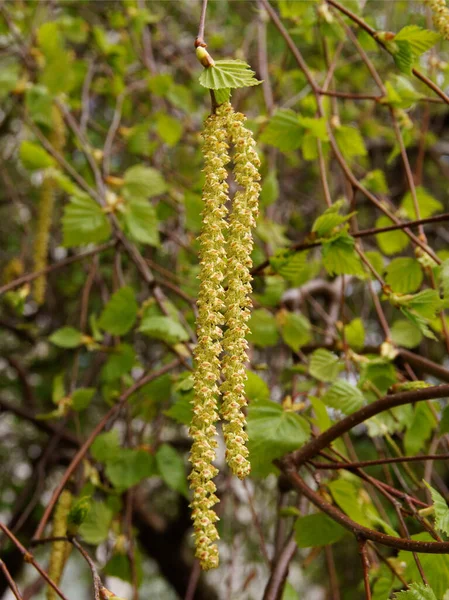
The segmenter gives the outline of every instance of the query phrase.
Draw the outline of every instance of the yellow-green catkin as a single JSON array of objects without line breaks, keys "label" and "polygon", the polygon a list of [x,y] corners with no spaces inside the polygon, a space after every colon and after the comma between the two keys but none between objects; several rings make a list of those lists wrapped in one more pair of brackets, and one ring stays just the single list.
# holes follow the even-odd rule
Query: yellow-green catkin
[{"label": "yellow-green catkin", "polygon": [[226,327],[223,340],[224,354],[222,364],[224,382],[221,387],[223,398],[220,415],[224,418],[223,429],[226,447],[226,460],[233,473],[243,480],[250,472],[250,466],[246,444],[248,437],[245,430],[246,420],[242,409],[247,405],[245,393],[247,351],[248,345],[246,338],[249,329],[247,323],[250,316],[251,270],[252,265],[251,254],[253,245],[252,230],[256,223],[260,190],[259,158],[255,149],[255,143],[251,131],[244,126],[245,116],[240,113],[234,113],[229,103],[224,109],[228,113],[230,141],[234,147],[233,159],[234,167],[233,172],[235,181],[239,187],[233,198],[226,247],[227,254],[226,273],[225,321]]},{"label": "yellow-green catkin", "polygon": [[190,434],[193,440],[190,458],[192,469],[190,476],[190,486],[193,490],[193,499],[191,505],[197,558],[204,570],[217,567],[219,560],[216,542],[219,538],[215,523],[219,519],[212,507],[219,501],[215,494],[216,486],[212,480],[218,472],[214,465],[216,442],[217,401],[219,392],[220,361],[224,303],[224,293],[223,282],[226,258],[224,233],[227,226],[225,219],[227,211],[228,190],[226,166],[230,160],[228,149],[227,112],[220,107],[206,121],[203,136],[204,169],[205,179],[203,194],[204,206],[202,231],[200,237],[200,263],[197,329],[198,342],[195,351],[194,388],[195,394]]},{"label": "yellow-green catkin", "polygon": [[[71,549],[71,543],[62,541],[57,541],[52,543],[50,559],[48,571],[49,576],[57,586],[61,580],[65,564],[69,556]],[[72,502],[72,494],[65,489],[61,494],[57,505],[55,511],[53,520],[52,537],[65,537],[67,534],[67,520]],[[47,587],[47,600],[54,600],[58,597],[53,588]]]},{"label": "yellow-green catkin", "polygon": [[[34,271],[39,271],[45,269],[47,265],[47,260],[49,240],[54,206],[55,190],[54,182],[51,176],[46,176],[42,184],[41,189],[36,230],[35,233],[33,258],[34,260]],[[65,145],[65,133],[64,122],[60,111],[55,104],[52,108],[52,132],[50,137],[50,141],[55,149],[60,153]],[[35,280],[33,284],[33,292],[34,298],[38,304],[43,304],[45,298],[46,284],[46,276],[42,275]]]},{"label": "yellow-green catkin", "polygon": [[433,22],[436,28],[439,32],[445,39],[449,40],[449,10],[446,4],[446,0],[425,0],[426,4],[430,7],[433,14]]}]

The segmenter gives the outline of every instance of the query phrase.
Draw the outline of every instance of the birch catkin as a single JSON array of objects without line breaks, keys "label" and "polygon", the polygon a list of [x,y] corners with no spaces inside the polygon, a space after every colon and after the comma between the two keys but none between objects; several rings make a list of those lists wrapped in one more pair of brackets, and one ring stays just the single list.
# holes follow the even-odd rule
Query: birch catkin
[{"label": "birch catkin", "polygon": [[194,388],[195,396],[190,434],[193,440],[190,458],[192,469],[190,476],[190,486],[193,490],[192,514],[197,555],[204,570],[218,566],[218,550],[215,541],[219,538],[215,523],[219,519],[212,509],[218,500],[215,494],[216,487],[212,480],[218,471],[212,463],[215,458],[217,409],[219,388],[221,344],[224,302],[223,282],[226,256],[224,233],[227,226],[225,221],[228,190],[226,165],[230,160],[228,152],[228,138],[226,116],[220,108],[206,120],[203,136],[203,143],[205,181],[203,191],[204,208],[201,238],[197,330],[198,342],[195,352]]},{"label": "birch catkin", "polygon": [[[48,571],[49,576],[57,586],[61,580],[65,564],[69,556],[71,549],[71,543],[63,541],[57,541],[52,543],[50,559]],[[53,521],[52,537],[65,537],[67,534],[67,520],[72,502],[72,494],[65,489],[61,494],[55,510]],[[58,596],[53,588],[47,587],[47,600],[56,600]]]},{"label": "birch catkin", "polygon": [[[34,271],[39,271],[45,269],[47,265],[48,248],[54,205],[55,186],[52,176],[46,176],[42,184],[41,189],[36,229],[35,233],[33,259],[34,259]],[[50,140],[55,149],[60,152],[63,148],[65,144],[65,135],[64,122],[60,111],[57,106],[52,106],[52,123],[53,127]],[[46,282],[46,276],[42,275],[33,282],[33,292],[35,300],[39,304],[43,304],[45,298]]]},{"label": "birch catkin", "polygon": [[[197,330],[198,342],[195,352],[193,420],[189,431],[192,438],[190,486],[193,490],[192,512],[196,550],[202,569],[218,567],[218,549],[215,543],[219,538],[215,523],[219,519],[212,509],[217,502],[215,483],[211,480],[219,472],[213,464],[215,457],[218,396],[222,392],[223,400],[220,412],[225,421],[223,425],[227,462],[233,472],[242,479],[250,473],[245,427],[246,421],[242,409],[246,404],[244,389],[246,377],[245,368],[247,344],[245,337],[248,330],[247,323],[250,313],[252,228],[258,211],[259,181],[259,162],[251,132],[243,126],[245,116],[234,112],[230,103],[224,103],[207,119],[203,135],[203,143],[205,181],[203,191],[204,209],[201,237]],[[226,165],[230,162],[229,143],[234,145],[234,176],[239,188],[233,199],[229,222],[226,221],[228,190]],[[219,381],[221,374],[224,381],[219,388]]]},{"label": "birch catkin", "polygon": [[246,445],[247,437],[245,430],[246,420],[242,410],[246,403],[245,389],[246,373],[244,366],[247,359],[247,346],[246,335],[249,330],[247,323],[250,316],[251,298],[251,253],[253,245],[252,232],[258,211],[258,199],[260,191],[258,168],[260,164],[251,131],[244,127],[245,116],[240,113],[234,113],[230,105],[226,108],[228,112],[230,138],[233,145],[234,178],[240,188],[234,195],[229,222],[229,233],[226,246],[227,251],[226,276],[227,289],[225,300],[225,323],[227,328],[224,333],[223,346],[225,352],[222,363],[224,382],[221,387],[223,398],[220,415],[224,418],[223,429],[226,446],[226,460],[233,473],[242,479],[249,475],[250,467]]},{"label": "birch catkin", "polygon": [[430,8],[432,12],[433,20],[435,27],[443,37],[447,40],[449,40],[449,10],[446,4],[446,0],[425,0],[426,3]]}]

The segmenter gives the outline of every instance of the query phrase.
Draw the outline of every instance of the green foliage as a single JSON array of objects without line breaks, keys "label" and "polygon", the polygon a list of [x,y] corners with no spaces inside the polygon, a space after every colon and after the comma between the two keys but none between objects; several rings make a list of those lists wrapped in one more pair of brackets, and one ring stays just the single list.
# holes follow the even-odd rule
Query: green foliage
[{"label": "green foliage", "polygon": [[167,444],[162,444],[158,449],[155,455],[156,466],[164,482],[172,489],[179,492],[183,495],[188,498],[188,490],[185,466],[181,457],[171,445]]},{"label": "green foliage", "polygon": [[432,589],[428,586],[424,584],[420,583],[412,583],[409,590],[401,592],[395,594],[395,600],[438,600],[434,593]]},{"label": "green foliage", "polygon": [[336,379],[341,369],[341,364],[337,355],[325,349],[318,349],[311,354],[309,366],[309,372],[312,376],[320,381],[327,382],[331,382]]},{"label": "green foliage", "polygon": [[90,243],[98,243],[106,241],[110,237],[111,231],[111,226],[106,216],[99,205],[85,194],[80,196],[73,196],[65,207],[62,220],[63,234],[63,244],[68,247],[84,245]]},{"label": "green foliage", "polygon": [[335,543],[341,540],[346,533],[345,529],[326,515],[322,513],[317,513],[298,518],[295,523],[295,539],[299,548],[320,547]]},{"label": "green foliage", "polygon": [[27,169],[31,170],[44,169],[55,165],[54,159],[48,154],[46,150],[36,143],[25,140],[21,143],[20,150],[20,158],[23,164]]},{"label": "green foliage", "polygon": [[49,338],[49,341],[59,347],[68,349],[75,348],[81,345],[83,341],[83,336],[81,332],[72,327],[63,327],[54,332]]},{"label": "green foliage", "polygon": [[339,380],[332,385],[322,398],[322,401],[328,406],[340,410],[344,413],[349,414],[357,410],[363,406],[364,402],[364,397],[362,393],[359,389],[348,382],[343,380]]},{"label": "green foliage", "polygon": [[433,503],[435,518],[435,524],[437,529],[447,535],[449,535],[449,508],[447,503],[441,494],[431,486],[425,481],[424,481],[431,494]]},{"label": "green foliage", "polygon": [[207,88],[215,90],[234,88],[239,88],[257,85],[262,83],[253,77],[255,74],[246,62],[239,60],[216,60],[214,65],[204,69],[200,76],[199,80],[200,84]]},{"label": "green foliage", "polygon": [[249,438],[248,447],[250,451],[250,457],[252,472],[257,476],[265,476],[273,470],[272,461],[281,457],[288,452],[298,448],[306,442],[310,434],[310,426],[304,418],[291,411],[284,410],[280,405],[268,400],[258,400],[251,403],[248,410],[247,431]]},{"label": "green foliage", "polygon": [[110,334],[119,336],[124,335],[130,331],[134,325],[137,317],[138,306],[136,301],[134,292],[131,287],[127,286],[121,288],[113,294],[100,316],[98,323],[99,326]]},{"label": "green foliage", "polygon": [[188,340],[189,336],[181,324],[170,317],[162,316],[150,316],[144,318],[140,324],[139,331],[152,338],[164,341],[171,345]]}]

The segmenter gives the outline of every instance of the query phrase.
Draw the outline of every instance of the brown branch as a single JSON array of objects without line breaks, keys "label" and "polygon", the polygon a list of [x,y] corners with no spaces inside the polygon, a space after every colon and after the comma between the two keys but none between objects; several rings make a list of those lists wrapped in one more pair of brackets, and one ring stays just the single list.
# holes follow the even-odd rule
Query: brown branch
[{"label": "brown branch", "polygon": [[297,467],[315,456],[332,442],[337,439],[357,425],[380,413],[395,407],[420,401],[439,398],[443,398],[449,395],[449,384],[439,385],[417,390],[409,391],[385,396],[385,397],[370,404],[349,415],[326,430],[317,437],[313,439],[292,455],[293,462]]},{"label": "brown branch", "polygon": [[114,240],[101,245],[93,249],[57,262],[43,269],[20,277],[0,287],[0,296],[7,292],[23,285],[29,283],[42,275],[47,274],[84,259],[102,252],[115,246],[118,243]]},{"label": "brown branch", "polygon": [[271,569],[270,577],[265,589],[263,597],[263,600],[279,600],[282,596],[283,591],[288,574],[289,566],[298,548],[293,532],[290,536]]},{"label": "brown branch", "polygon": [[294,488],[303,495],[319,509],[343,527],[352,533],[358,538],[369,540],[399,550],[405,550],[411,552],[419,552],[429,554],[449,554],[449,542],[436,542],[411,540],[403,538],[391,536],[368,528],[355,522],[333,505],[329,503],[318,493],[310,488],[301,477],[297,474],[296,469],[293,464],[286,461],[278,461],[277,465],[282,471]]},{"label": "brown branch", "polygon": [[361,559],[363,571],[363,578],[365,590],[365,594],[366,600],[371,600],[372,596],[371,593],[369,577],[369,561],[367,551],[366,542],[366,538],[358,537],[359,552]]},{"label": "brown branch", "polygon": [[106,414],[92,431],[71,462],[58,485],[54,491],[34,535],[34,539],[41,538],[52,511],[59,497],[70,477],[82,461],[96,437],[103,429],[111,418],[117,414],[130,396],[143,386],[164,374],[172,370],[180,364],[180,360],[176,359],[156,371],[152,371],[138,380],[122,395],[118,401]]},{"label": "brown branch", "polygon": [[438,460],[449,460],[449,454],[431,454],[429,455],[425,455],[393,457],[389,458],[354,462],[333,462],[329,463],[310,461],[313,467],[317,469],[334,470],[344,469],[348,470],[373,466],[398,463],[407,462],[416,462]]},{"label": "brown branch", "polygon": [[3,561],[4,560],[0,559],[0,569],[1,569],[6,580],[12,592],[16,599],[17,600],[23,600],[19,590],[10,573],[6,565]]}]

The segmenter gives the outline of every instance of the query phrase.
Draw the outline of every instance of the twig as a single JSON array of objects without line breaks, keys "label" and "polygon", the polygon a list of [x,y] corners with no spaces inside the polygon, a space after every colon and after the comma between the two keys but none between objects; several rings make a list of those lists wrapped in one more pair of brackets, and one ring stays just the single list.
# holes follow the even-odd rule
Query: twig
[{"label": "twig", "polygon": [[363,573],[363,577],[365,589],[365,594],[366,600],[371,600],[372,597],[371,592],[369,578],[369,561],[367,553],[366,539],[359,537],[358,539],[359,551],[362,563]]},{"label": "twig", "polygon": [[2,559],[0,559],[0,569],[1,569],[6,580],[12,592],[16,599],[17,600],[23,600],[19,590],[10,573]]},{"label": "twig", "polygon": [[103,429],[109,420],[118,413],[129,397],[144,385],[177,367],[180,363],[180,359],[176,359],[156,371],[153,371],[142,377],[137,381],[122,395],[117,403],[110,409],[93,430],[70,463],[54,492],[46,508],[43,516],[40,521],[33,539],[40,539],[54,507],[69,478],[76,469],[83,459],[96,437]]}]

